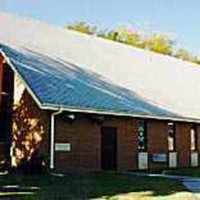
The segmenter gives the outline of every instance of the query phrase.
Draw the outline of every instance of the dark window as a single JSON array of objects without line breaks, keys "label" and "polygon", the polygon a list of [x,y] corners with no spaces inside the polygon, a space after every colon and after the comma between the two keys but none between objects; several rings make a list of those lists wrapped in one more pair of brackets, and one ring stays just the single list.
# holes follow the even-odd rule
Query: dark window
[{"label": "dark window", "polygon": [[175,127],[175,123],[171,122],[169,122],[168,125],[168,150],[171,151],[175,151],[175,131],[176,133]]},{"label": "dark window", "polygon": [[147,150],[147,124],[145,120],[141,120],[139,121],[138,134],[138,150],[142,152],[148,151]]},{"label": "dark window", "polygon": [[197,129],[195,125],[192,125],[191,129],[190,127],[190,147],[191,151],[196,151],[197,149]]}]

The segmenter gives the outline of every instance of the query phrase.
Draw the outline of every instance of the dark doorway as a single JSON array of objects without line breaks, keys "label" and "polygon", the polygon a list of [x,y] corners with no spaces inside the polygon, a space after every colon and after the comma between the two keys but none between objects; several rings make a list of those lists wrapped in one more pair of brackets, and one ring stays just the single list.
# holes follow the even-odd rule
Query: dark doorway
[{"label": "dark doorway", "polygon": [[116,128],[108,127],[102,127],[101,132],[102,132],[101,143],[101,161],[102,169],[105,170],[116,170],[117,168],[117,130]]}]

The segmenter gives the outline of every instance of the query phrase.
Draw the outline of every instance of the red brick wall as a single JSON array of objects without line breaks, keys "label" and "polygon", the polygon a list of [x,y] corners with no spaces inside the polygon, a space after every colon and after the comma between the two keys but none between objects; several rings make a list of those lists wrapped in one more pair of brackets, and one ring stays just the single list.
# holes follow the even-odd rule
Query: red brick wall
[{"label": "red brick wall", "polygon": [[[24,153],[24,157],[28,158],[31,154],[31,153],[34,149],[32,148],[37,148],[40,152],[44,154],[48,154],[49,148],[49,126],[50,128],[49,120],[49,116],[48,112],[40,110],[32,98],[28,93],[29,92],[25,91],[21,98],[20,103],[17,107],[13,108],[13,115],[12,124],[13,122],[12,138],[15,144],[14,153],[15,157],[17,157],[16,152],[17,149],[23,152]],[[1,97],[3,78],[3,57],[0,53],[0,107],[1,105]],[[4,158],[4,155],[7,153],[5,147],[6,147],[2,142],[0,145],[0,159]],[[42,139],[40,142],[36,142],[36,137],[41,133],[43,134],[41,135]],[[37,124],[32,124],[33,120],[37,120]],[[8,146],[8,152],[10,148]],[[11,84],[10,81],[9,84]]]},{"label": "red brick wall", "polygon": [[148,140],[147,138],[148,143],[148,147],[149,161],[149,167],[150,169],[167,168],[168,166],[168,161],[166,162],[153,162],[152,159],[152,155],[154,154],[158,154],[163,153],[167,155],[168,155],[168,143],[167,138],[168,134],[167,129],[167,122],[165,121],[152,120],[148,120],[147,127],[147,134]]},{"label": "red brick wall", "polygon": [[137,133],[138,127],[138,121],[139,120],[127,118],[129,119],[123,118],[114,118],[114,117],[110,119],[106,119],[102,126],[110,126],[117,127],[117,162],[118,170],[132,170],[137,168],[137,152],[138,143],[137,139],[138,137]]},{"label": "red brick wall", "polygon": [[13,131],[12,135],[14,147],[14,151],[13,155],[16,159],[17,163],[21,163],[20,162],[22,158],[28,159],[35,151],[35,150],[39,150],[39,154],[40,153],[44,155],[47,155],[49,151],[49,139],[50,117],[48,113],[49,112],[43,111],[41,110],[34,101],[27,91],[25,90],[20,101],[20,104],[16,107],[15,108],[13,112]]},{"label": "red brick wall", "polygon": [[66,121],[61,118],[63,117],[58,117],[56,123],[56,142],[59,143],[65,142],[67,143],[71,143],[71,152],[56,152],[56,167],[63,170],[68,171],[77,171],[77,169],[80,171],[94,171],[101,170],[101,127],[108,126],[117,128],[117,162],[118,170],[127,170],[136,169],[137,165],[137,139],[136,135],[137,125],[137,121],[133,119],[113,118],[106,118],[101,125],[97,123],[90,121],[92,120],[85,115],[77,117],[75,121],[71,123]]},{"label": "red brick wall", "polygon": [[[90,117],[86,115],[77,115],[77,119],[72,123],[66,121],[58,117],[56,122],[56,142],[60,143],[64,142],[71,143],[72,147],[71,152],[56,152],[56,168],[68,171],[94,171],[101,170],[101,127],[106,126],[117,128],[117,168],[119,171],[124,170],[133,170],[137,169],[138,152],[137,148],[138,132],[137,134],[138,126],[138,120],[136,119],[116,117],[105,117],[104,122],[100,124],[91,121]],[[155,154],[165,153],[168,157],[168,132],[167,121],[152,120],[148,120],[147,132],[148,140],[149,168],[154,169],[168,168],[168,160],[162,163],[154,162],[152,160],[152,155]],[[176,148],[179,160],[178,167],[186,167],[190,166],[190,141],[189,132],[190,124],[186,123],[176,123]]]},{"label": "red brick wall", "polygon": [[67,121],[67,117],[61,117],[57,116],[56,125],[55,143],[71,143],[71,152],[55,152],[56,163],[56,168],[66,171],[78,171],[87,170],[94,171],[101,169],[100,157],[101,157],[100,150],[100,143],[101,139],[100,130],[98,124],[93,122],[87,117],[77,117],[74,122]]},{"label": "red brick wall", "polygon": [[190,129],[191,125],[188,123],[176,123],[176,150],[178,154],[178,167],[186,167],[190,166]]}]

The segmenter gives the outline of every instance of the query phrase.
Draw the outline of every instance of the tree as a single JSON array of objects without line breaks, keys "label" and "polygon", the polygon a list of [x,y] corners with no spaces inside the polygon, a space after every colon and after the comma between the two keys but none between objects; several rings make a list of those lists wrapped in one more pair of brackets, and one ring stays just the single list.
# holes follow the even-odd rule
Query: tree
[{"label": "tree", "polygon": [[118,41],[118,32],[113,30],[114,31],[105,32],[101,31],[98,35],[100,37],[114,41]]},{"label": "tree", "polygon": [[92,26],[89,24],[85,22],[81,22],[83,21],[75,23],[74,23],[70,25],[67,25],[66,28],[69,29],[74,30],[79,32],[84,33],[91,35],[91,34],[95,34],[97,29],[96,30],[96,26]]},{"label": "tree", "polygon": [[145,48],[146,48],[152,51],[168,55],[172,55],[173,53],[174,41],[173,41],[167,36],[163,34],[155,34],[149,38],[145,40],[144,44]]},{"label": "tree", "polygon": [[195,56],[195,60],[194,61],[195,63],[200,65],[200,57],[199,56]]},{"label": "tree", "polygon": [[151,35],[147,38],[146,36],[146,38],[140,33],[131,28],[132,29],[122,26],[108,31],[104,30],[97,31],[97,27],[89,24],[85,22],[78,22],[70,25],[67,25],[66,28],[91,35],[94,34],[100,37],[114,41],[137,47],[145,49],[148,49],[155,52],[180,58],[180,59],[200,64],[200,57],[194,56],[187,51],[187,50],[182,48],[177,51],[175,51],[175,42],[165,34],[155,34]]},{"label": "tree", "polygon": [[176,52],[175,57],[179,58],[183,60],[189,61],[193,61],[194,59],[192,55],[185,49],[182,48],[180,49]]},{"label": "tree", "polygon": [[104,38],[119,42],[124,43],[129,45],[138,47],[142,47],[143,42],[140,37],[140,34],[137,32],[131,29],[129,29],[125,27],[120,27],[116,29],[100,35],[102,36],[100,37],[104,37]]}]

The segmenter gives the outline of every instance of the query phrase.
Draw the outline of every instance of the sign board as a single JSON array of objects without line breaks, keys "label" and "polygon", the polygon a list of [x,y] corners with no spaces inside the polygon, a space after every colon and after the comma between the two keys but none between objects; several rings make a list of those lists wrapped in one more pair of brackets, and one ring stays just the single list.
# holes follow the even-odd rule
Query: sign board
[{"label": "sign board", "polygon": [[56,143],[55,146],[55,151],[71,151],[71,144],[69,143]]},{"label": "sign board", "polygon": [[140,152],[138,155],[138,168],[142,170],[147,169],[148,169],[148,153],[144,152]]},{"label": "sign board", "polygon": [[169,167],[172,168],[176,168],[177,166],[177,152],[169,152]]},{"label": "sign board", "polygon": [[193,167],[197,167],[198,165],[198,153],[197,152],[193,152],[192,154],[191,152],[191,166]]},{"label": "sign board", "polygon": [[153,162],[167,162],[167,154],[163,153],[159,153],[161,154],[153,154],[152,158]]}]

